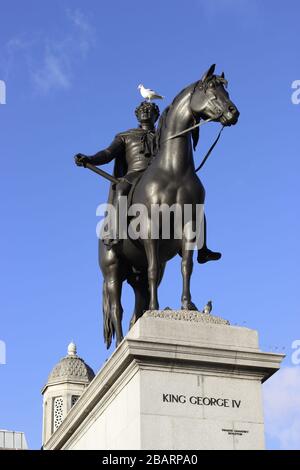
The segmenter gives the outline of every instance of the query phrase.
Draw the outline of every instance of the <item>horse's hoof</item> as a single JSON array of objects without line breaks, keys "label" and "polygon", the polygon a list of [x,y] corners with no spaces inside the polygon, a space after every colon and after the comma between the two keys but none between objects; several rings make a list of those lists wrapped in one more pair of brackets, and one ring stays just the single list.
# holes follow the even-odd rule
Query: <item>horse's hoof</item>
[{"label": "horse's hoof", "polygon": [[120,344],[123,340],[123,336],[118,340],[116,340],[116,350]]},{"label": "horse's hoof", "polygon": [[150,304],[149,305],[149,310],[152,311],[159,310],[159,304],[157,303],[152,303]]},{"label": "horse's hoof", "polygon": [[182,303],[181,310],[187,310],[198,311],[198,309],[196,305],[191,301],[183,304]]}]

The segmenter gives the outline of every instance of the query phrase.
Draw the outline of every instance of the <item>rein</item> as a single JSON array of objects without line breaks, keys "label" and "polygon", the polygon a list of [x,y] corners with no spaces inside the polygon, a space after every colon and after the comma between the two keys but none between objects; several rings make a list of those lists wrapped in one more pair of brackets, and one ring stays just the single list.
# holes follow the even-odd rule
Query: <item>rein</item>
[{"label": "rein", "polygon": [[[200,165],[196,168],[195,172],[198,172],[204,165],[215,147],[219,140],[224,129],[223,125],[217,136],[215,140],[209,149],[202,161]],[[171,136],[167,138],[164,142],[166,142],[189,132],[200,126],[209,122],[213,121],[213,119],[211,118],[203,121],[201,121],[197,124],[182,131]]]},{"label": "rein", "polygon": [[223,125],[222,127],[217,136],[217,137],[212,145],[206,154],[201,163],[196,169],[195,172],[198,172],[204,165],[215,147],[220,138],[222,131],[223,133],[224,127]]}]

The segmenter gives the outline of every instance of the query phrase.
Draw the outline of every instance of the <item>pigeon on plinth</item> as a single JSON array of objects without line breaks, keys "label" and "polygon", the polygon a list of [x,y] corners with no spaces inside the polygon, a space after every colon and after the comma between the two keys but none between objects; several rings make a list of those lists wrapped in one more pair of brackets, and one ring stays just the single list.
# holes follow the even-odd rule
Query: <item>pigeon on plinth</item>
[{"label": "pigeon on plinth", "polygon": [[212,301],[208,301],[208,302],[204,308],[202,313],[207,314],[211,314],[212,308]]},{"label": "pigeon on plinth", "polygon": [[145,88],[142,83],[137,86],[140,91],[142,97],[146,99],[148,99],[149,102],[154,99],[161,99],[165,98],[153,90],[149,88]]}]

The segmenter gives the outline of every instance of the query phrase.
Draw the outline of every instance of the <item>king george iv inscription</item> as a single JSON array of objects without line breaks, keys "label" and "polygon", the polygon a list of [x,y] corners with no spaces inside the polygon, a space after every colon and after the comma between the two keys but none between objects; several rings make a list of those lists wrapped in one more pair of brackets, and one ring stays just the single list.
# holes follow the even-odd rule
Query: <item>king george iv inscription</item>
[{"label": "king george iv inscription", "polygon": [[241,400],[230,399],[226,398],[204,397],[192,395],[190,396],[174,394],[162,393],[162,401],[165,403],[191,404],[201,406],[214,406],[228,408],[239,408],[241,404]]}]

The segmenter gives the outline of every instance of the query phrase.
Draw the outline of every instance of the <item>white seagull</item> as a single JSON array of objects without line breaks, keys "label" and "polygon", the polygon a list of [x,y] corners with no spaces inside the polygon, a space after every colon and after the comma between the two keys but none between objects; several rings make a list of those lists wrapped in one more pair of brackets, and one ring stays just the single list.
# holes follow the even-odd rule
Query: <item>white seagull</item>
[{"label": "white seagull", "polygon": [[138,88],[140,91],[142,97],[148,100],[150,103],[151,99],[163,99],[164,97],[158,94],[158,93],[151,89],[147,88],[144,87],[143,84],[139,84],[138,87]]}]

